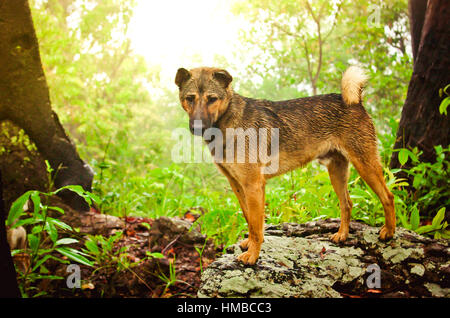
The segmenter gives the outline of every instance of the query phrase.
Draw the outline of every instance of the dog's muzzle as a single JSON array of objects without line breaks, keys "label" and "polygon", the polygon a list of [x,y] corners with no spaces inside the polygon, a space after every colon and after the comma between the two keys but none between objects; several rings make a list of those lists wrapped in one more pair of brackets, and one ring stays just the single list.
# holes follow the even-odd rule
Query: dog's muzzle
[{"label": "dog's muzzle", "polygon": [[202,120],[194,120],[189,122],[191,123],[189,124],[191,133],[194,135],[199,136],[203,136],[204,133],[207,128],[205,124],[204,124]]}]

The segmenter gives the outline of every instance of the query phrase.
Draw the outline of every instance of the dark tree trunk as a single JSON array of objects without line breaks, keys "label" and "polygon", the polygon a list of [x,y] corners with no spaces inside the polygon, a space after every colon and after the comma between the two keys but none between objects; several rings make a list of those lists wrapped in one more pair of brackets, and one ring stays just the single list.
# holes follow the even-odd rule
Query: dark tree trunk
[{"label": "dark tree trunk", "polygon": [[412,47],[413,59],[415,61],[420,43],[421,36],[427,5],[427,0],[409,0],[409,17]]},{"label": "dark tree trunk", "polygon": [[[55,183],[57,187],[72,184],[82,185],[85,190],[90,190],[93,176],[91,168],[81,160],[74,145],[66,134],[56,114],[51,108],[48,88],[40,59],[38,42],[36,37],[29,6],[27,0],[0,0],[0,120],[9,119],[24,130],[35,144],[44,158],[48,160],[55,171],[61,164],[62,168],[57,172]],[[78,210],[87,210],[88,208],[84,200],[71,192],[62,193],[63,198],[74,208]]]},{"label": "dark tree trunk", "polygon": [[[410,11],[411,31],[414,59],[413,73],[409,84],[406,101],[403,108],[394,149],[418,147],[422,152],[421,161],[435,162],[435,153],[434,146],[439,145],[447,146],[449,142],[449,117],[439,113],[439,106],[443,98],[439,96],[439,89],[443,88],[450,83],[450,29],[448,24],[450,20],[450,0],[434,0],[430,1],[416,0],[410,0]],[[390,168],[399,168],[401,165],[398,159],[398,152],[394,152],[390,164]],[[427,11],[422,12],[425,6]],[[405,166],[410,167],[408,162]]]},{"label": "dark tree trunk", "polygon": [[13,262],[9,245],[7,241],[7,236],[5,224],[6,216],[3,199],[3,190],[1,178],[1,172],[0,174],[0,298],[10,297],[20,297],[20,292],[17,283],[16,277],[16,273]]}]

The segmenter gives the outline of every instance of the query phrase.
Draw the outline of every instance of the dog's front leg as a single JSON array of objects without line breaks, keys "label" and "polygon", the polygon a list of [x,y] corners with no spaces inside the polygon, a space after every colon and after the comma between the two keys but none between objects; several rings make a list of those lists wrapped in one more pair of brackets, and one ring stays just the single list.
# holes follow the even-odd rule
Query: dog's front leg
[{"label": "dog's front leg", "polygon": [[245,182],[243,185],[243,190],[247,208],[247,220],[249,228],[249,236],[246,242],[248,250],[238,257],[238,260],[246,264],[252,265],[255,264],[258,258],[264,238],[263,234],[264,222],[264,208],[265,188],[265,184],[264,180],[260,180],[253,182]]}]

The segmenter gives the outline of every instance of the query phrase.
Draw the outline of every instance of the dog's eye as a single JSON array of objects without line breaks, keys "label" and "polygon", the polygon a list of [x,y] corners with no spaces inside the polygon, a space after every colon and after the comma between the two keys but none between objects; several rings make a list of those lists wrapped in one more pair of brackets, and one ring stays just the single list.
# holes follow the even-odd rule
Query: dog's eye
[{"label": "dog's eye", "polygon": [[195,96],[193,95],[188,95],[186,98],[186,100],[190,103],[191,103],[195,101]]},{"label": "dog's eye", "polygon": [[210,96],[209,98],[208,96],[208,103],[211,104],[217,101],[218,99],[219,98],[215,97]]}]

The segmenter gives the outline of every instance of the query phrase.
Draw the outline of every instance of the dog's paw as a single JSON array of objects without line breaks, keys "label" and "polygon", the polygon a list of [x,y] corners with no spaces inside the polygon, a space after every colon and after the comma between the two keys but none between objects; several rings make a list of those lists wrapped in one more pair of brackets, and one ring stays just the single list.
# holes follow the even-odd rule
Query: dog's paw
[{"label": "dog's paw", "polygon": [[383,225],[380,231],[379,235],[379,239],[383,241],[386,241],[392,239],[394,235],[395,229],[390,229],[385,226],[387,225]]},{"label": "dog's paw", "polygon": [[246,238],[248,239],[244,239],[242,242],[241,241],[239,245],[242,250],[247,250],[249,246],[249,238]]},{"label": "dog's paw", "polygon": [[331,237],[331,241],[335,242],[333,243],[338,243],[343,242],[347,239],[348,235],[348,233],[338,231],[338,232],[332,235]]},{"label": "dog's paw", "polygon": [[249,239],[246,240],[244,240],[248,248],[248,250],[237,257],[238,261],[239,261],[247,265],[254,265],[259,257],[261,246],[261,244],[259,244]]},{"label": "dog's paw", "polygon": [[253,253],[249,251],[247,251],[238,256],[237,260],[247,265],[254,265],[256,262],[259,256],[259,253]]}]

